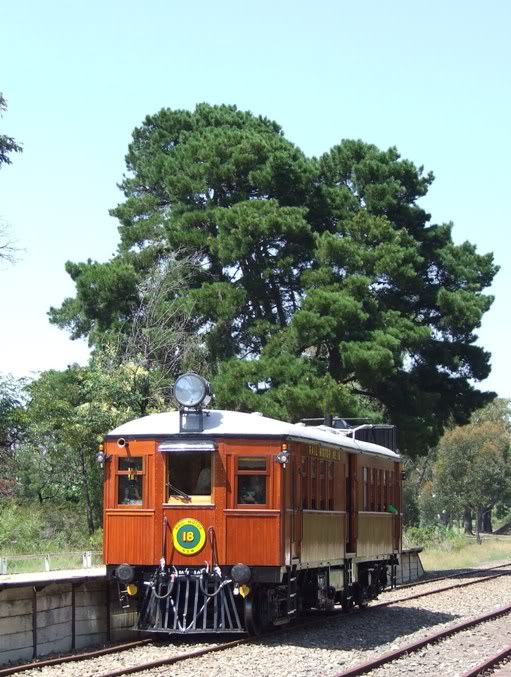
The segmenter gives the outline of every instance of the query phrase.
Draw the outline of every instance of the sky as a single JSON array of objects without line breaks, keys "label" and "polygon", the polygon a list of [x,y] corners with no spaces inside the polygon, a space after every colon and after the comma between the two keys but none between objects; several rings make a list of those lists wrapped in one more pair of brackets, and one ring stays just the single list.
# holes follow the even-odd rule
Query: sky
[{"label": "sky", "polygon": [[0,131],[23,144],[24,152],[0,169],[0,218],[19,250],[17,263],[0,267],[0,373],[21,377],[87,360],[88,350],[85,341],[71,341],[67,333],[49,324],[46,311],[74,294],[74,285],[65,271],[65,261],[109,260],[118,244],[117,224],[108,211],[124,199],[117,186],[125,170],[124,159],[132,132],[147,116],[165,107],[191,109],[199,102],[232,104],[278,121],[288,138],[309,155],[320,155],[345,138],[357,138],[384,148],[396,146],[402,156],[434,172],[436,180],[421,205],[431,213],[433,223],[453,221],[455,242],[475,242],[480,253],[493,252],[501,269],[491,289],[496,298],[479,331],[479,344],[492,353],[492,375],[478,386],[511,398],[511,382],[507,354],[511,325],[508,298],[511,291],[510,246],[511,76],[511,3],[506,0],[431,0],[427,3],[410,0],[324,0],[306,1],[174,0],[89,0],[85,3],[60,0],[3,0],[1,4],[0,89],[9,105],[0,123]]}]

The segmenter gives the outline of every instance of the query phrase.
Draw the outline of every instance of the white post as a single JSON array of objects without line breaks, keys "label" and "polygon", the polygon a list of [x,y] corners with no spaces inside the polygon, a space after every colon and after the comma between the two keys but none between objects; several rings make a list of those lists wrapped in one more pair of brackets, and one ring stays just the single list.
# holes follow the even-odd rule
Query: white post
[{"label": "white post", "polygon": [[4,575],[7,574],[7,566],[8,566],[7,562],[7,558],[0,558],[0,575]]},{"label": "white post", "polygon": [[45,571],[48,572],[50,571],[50,555],[48,554],[44,556],[44,563]]}]

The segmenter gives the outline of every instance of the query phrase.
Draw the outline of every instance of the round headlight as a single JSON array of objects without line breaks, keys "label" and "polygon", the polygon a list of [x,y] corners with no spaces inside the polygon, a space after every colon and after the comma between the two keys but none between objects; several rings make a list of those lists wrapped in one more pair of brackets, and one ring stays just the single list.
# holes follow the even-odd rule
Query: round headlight
[{"label": "round headlight", "polygon": [[203,403],[207,404],[210,399],[210,385],[205,379],[198,375],[193,373],[188,373],[178,377],[175,383],[174,390],[174,395],[177,401],[181,406],[188,407],[195,407]]}]

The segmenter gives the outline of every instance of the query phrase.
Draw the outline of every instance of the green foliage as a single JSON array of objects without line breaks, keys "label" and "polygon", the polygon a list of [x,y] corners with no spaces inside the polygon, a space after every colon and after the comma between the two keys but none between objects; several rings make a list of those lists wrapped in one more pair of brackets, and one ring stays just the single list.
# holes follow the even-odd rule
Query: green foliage
[{"label": "green foliage", "polygon": [[450,428],[442,438],[437,449],[432,449],[426,457],[405,460],[406,478],[403,487],[403,498],[406,526],[437,529],[441,527],[458,525],[471,533],[472,525],[478,530],[486,530],[492,524],[482,523],[483,516],[492,516],[505,522],[511,507],[511,470],[509,465],[510,433],[510,402],[504,399],[496,399],[485,407],[473,413],[470,425]]},{"label": "green foliage", "polygon": [[186,330],[200,341],[201,361],[207,363],[215,382],[217,406],[260,411],[291,420],[328,411],[346,415],[369,415],[390,420],[400,428],[400,448],[412,455],[424,452],[438,441],[449,421],[467,423],[472,412],[492,399],[493,394],[477,392],[472,383],[489,375],[489,354],[475,344],[477,329],[493,298],[483,294],[497,271],[491,254],[480,255],[470,243],[455,245],[451,236],[452,224],[433,224],[417,201],[425,195],[434,177],[400,156],[395,147],[384,151],[361,141],[343,141],[318,159],[307,157],[285,138],[278,124],[232,107],[201,104],[193,112],[164,109],[135,129],[126,160],[128,172],[121,185],[126,200],[111,212],[121,223],[119,252],[107,263],[67,263],[67,269],[76,285],[76,295],[50,311],[51,322],[71,331],[73,337],[87,336],[94,346],[107,336],[125,335],[138,311],[141,285],[167,260],[191,257],[198,262],[182,288],[167,299],[186,311]]},{"label": "green foliage", "polygon": [[95,454],[104,434],[124,421],[161,409],[163,404],[160,399],[153,397],[149,374],[139,366],[129,363],[119,365],[114,352],[97,350],[87,367],[72,366],[63,372],[53,371],[43,372],[38,379],[28,386],[29,400],[26,411],[29,426],[24,440],[16,455],[17,471],[17,491],[20,498],[36,500],[41,504],[74,504],[86,514],[90,534],[101,524],[102,488],[102,473],[95,460]]},{"label": "green foliage", "polygon": [[28,424],[25,407],[24,389],[25,381],[18,381],[9,376],[0,377],[0,499],[14,495],[16,484],[16,468],[15,459],[16,453],[25,435]]},{"label": "green foliage", "polygon": [[448,431],[442,439],[439,446],[435,482],[438,491],[443,498],[446,508],[455,514],[467,507],[479,514],[485,509],[494,507],[498,502],[510,497],[511,493],[509,459],[509,451],[510,441],[509,436],[501,422],[482,421]]},{"label": "green foliage", "polygon": [[98,549],[97,546],[101,547],[101,531],[93,540],[89,539],[85,514],[66,504],[41,505],[33,502],[0,501],[0,553],[5,556],[22,554],[27,555],[78,549]]},{"label": "green foliage", "polygon": [[25,380],[17,380],[10,376],[0,376],[0,459],[5,459],[14,455],[15,449],[22,439],[27,423],[24,405],[24,396],[23,391],[25,384]]},{"label": "green foliage", "polygon": [[462,534],[451,528],[447,528],[443,525],[431,526],[421,527],[411,527],[406,529],[404,533],[404,541],[406,547],[440,548],[447,551],[460,551],[467,543],[467,538]]},{"label": "green foliage", "polygon": [[[6,135],[0,134],[0,167],[4,164],[11,164],[10,154],[14,153],[21,152],[22,148],[13,138]],[[0,91],[0,118],[7,109],[7,102]]]}]

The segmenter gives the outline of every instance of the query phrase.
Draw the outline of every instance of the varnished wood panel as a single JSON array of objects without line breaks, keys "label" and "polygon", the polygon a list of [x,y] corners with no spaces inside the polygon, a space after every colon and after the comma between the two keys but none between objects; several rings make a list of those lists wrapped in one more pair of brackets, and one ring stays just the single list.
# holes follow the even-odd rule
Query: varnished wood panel
[{"label": "varnished wood panel", "polygon": [[357,555],[360,557],[369,557],[377,555],[388,554],[393,553],[393,515],[389,513],[375,513],[361,512],[359,515],[359,525],[358,548]]},{"label": "varnished wood panel", "polygon": [[303,511],[303,534],[301,558],[302,562],[334,561],[343,558],[345,554],[346,530],[346,513],[313,512]]},{"label": "varnished wood panel", "polygon": [[129,509],[120,511],[105,511],[105,548],[104,555],[106,564],[117,564],[121,563],[144,564],[153,559],[154,510]]},{"label": "varnished wood panel", "polygon": [[280,514],[275,511],[270,512],[258,511],[253,513],[239,510],[241,511],[228,511],[226,515],[226,563],[233,564],[240,562],[250,565],[277,566],[284,564],[281,549],[281,523]]}]

